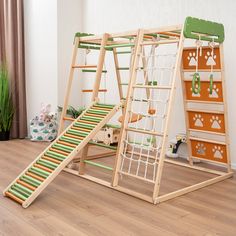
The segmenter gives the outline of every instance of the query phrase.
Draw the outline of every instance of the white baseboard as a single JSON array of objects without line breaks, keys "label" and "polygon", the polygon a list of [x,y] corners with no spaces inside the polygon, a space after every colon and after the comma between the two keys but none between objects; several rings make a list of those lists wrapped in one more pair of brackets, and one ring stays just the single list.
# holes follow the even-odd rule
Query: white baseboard
[{"label": "white baseboard", "polygon": [[236,163],[231,163],[232,169],[235,170],[236,170]]}]

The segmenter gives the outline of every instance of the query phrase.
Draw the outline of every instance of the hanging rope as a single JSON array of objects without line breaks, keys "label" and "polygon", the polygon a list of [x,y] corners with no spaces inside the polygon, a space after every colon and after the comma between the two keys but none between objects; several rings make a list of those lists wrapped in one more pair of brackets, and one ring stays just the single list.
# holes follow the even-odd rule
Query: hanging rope
[{"label": "hanging rope", "polygon": [[[210,81],[209,90],[209,94],[212,95],[213,89],[213,78],[214,80],[213,75],[213,68],[214,64],[212,60],[211,65],[211,70],[209,79]],[[214,49],[215,45],[214,38],[213,38],[212,42],[209,42],[209,46],[211,49],[211,54],[213,61],[214,59]]]}]

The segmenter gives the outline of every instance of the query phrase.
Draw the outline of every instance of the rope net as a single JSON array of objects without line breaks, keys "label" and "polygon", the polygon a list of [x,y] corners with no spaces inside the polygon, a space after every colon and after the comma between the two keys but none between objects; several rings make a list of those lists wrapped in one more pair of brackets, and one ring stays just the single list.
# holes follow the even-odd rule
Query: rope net
[{"label": "rope net", "polygon": [[[128,175],[151,182],[155,182],[158,163],[158,160],[163,142],[164,130],[166,122],[166,116],[171,88],[173,80],[173,74],[176,60],[177,50],[177,44],[159,45],[158,48],[155,46],[145,46],[142,51],[137,69],[137,75],[132,95],[130,110],[127,111],[129,116],[129,121],[125,139],[123,141],[124,147],[123,152],[121,155],[121,161],[120,174],[128,174]],[[132,116],[134,113],[137,117],[137,122],[131,122]]]}]

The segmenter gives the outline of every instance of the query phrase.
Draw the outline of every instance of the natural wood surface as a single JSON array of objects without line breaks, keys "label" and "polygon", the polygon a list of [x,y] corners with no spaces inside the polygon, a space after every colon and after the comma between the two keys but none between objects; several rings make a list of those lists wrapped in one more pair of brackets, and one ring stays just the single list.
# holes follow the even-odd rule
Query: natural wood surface
[{"label": "natural wood surface", "polygon": [[[103,235],[120,235],[166,235],[170,236],[175,235],[201,235],[208,236],[212,235],[233,236],[236,231],[236,179],[232,178],[160,204],[154,205],[75,176],[62,172],[36,200],[29,208],[24,209],[18,204],[0,194],[0,235],[12,236],[45,235]],[[6,142],[0,142],[0,187],[1,191],[46,147],[48,143],[38,142],[32,142],[25,140],[14,140]],[[176,166],[166,163],[163,174],[163,180],[167,182],[160,191],[164,193],[194,183],[202,181],[210,176],[210,174]],[[100,169],[89,167],[89,174],[107,179],[111,178],[110,173],[106,171],[102,173]],[[147,185],[139,182],[134,186],[145,192],[150,191]],[[114,162],[114,157],[99,159],[99,162],[104,161],[109,165]],[[101,151],[96,147],[88,151],[95,154]]]}]

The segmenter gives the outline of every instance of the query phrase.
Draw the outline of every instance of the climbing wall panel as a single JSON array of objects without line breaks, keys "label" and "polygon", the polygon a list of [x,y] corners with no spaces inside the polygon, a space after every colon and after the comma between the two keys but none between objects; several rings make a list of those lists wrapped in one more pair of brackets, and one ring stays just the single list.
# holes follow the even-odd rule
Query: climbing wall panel
[{"label": "climbing wall panel", "polygon": [[212,161],[222,163],[227,163],[227,156],[226,145],[215,143],[208,142],[197,140],[191,140],[192,156],[195,157]]},{"label": "climbing wall panel", "polygon": [[208,131],[216,132],[221,133],[225,133],[225,121],[224,116],[225,115],[216,113],[208,112],[210,113],[202,112],[189,111],[188,113],[189,121],[189,128],[192,129]]}]

